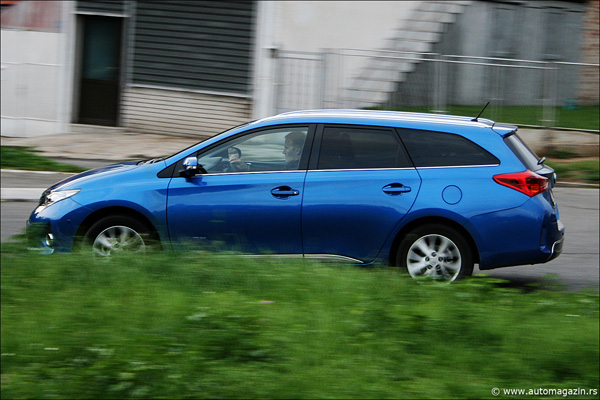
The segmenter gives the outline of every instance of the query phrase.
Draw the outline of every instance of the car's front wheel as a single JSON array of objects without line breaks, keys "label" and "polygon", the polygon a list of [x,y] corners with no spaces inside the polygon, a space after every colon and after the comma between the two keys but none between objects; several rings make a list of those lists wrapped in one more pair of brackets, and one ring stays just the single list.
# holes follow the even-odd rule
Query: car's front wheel
[{"label": "car's front wheel", "polygon": [[127,216],[110,216],[101,219],[92,225],[87,231],[84,237],[84,243],[92,252],[94,256],[107,257],[121,252],[140,253],[145,253],[151,242],[149,230],[143,224],[136,220]]},{"label": "car's front wheel", "polygon": [[428,277],[438,280],[451,282],[472,274],[474,264],[472,254],[468,243],[460,233],[453,229],[444,225],[434,224],[428,224],[417,228],[408,233],[403,239],[399,247],[397,255],[397,265],[405,269],[414,278],[424,278]]}]

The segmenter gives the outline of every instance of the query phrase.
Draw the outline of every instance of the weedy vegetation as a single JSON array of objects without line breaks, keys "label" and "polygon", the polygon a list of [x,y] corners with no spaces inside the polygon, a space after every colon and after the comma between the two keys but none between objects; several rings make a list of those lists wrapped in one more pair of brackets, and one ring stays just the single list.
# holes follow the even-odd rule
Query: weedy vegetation
[{"label": "weedy vegetation", "polygon": [[65,172],[82,172],[86,170],[85,168],[58,162],[46,157],[40,155],[34,148],[17,146],[1,146],[0,151],[1,151],[0,158],[1,168],[6,169],[35,170]]},{"label": "weedy vegetation", "polygon": [[597,157],[596,159],[582,159],[560,160],[555,160],[547,161],[546,164],[553,168],[558,176],[559,181],[563,181],[580,182],[596,184],[600,183],[600,161]]},{"label": "weedy vegetation", "polygon": [[43,256],[28,253],[19,241],[2,244],[1,335],[1,398],[356,398],[493,398],[491,388],[597,388],[599,377],[599,296],[597,291],[571,292],[511,286],[490,277],[476,277],[456,284],[416,283],[395,268],[370,268],[200,252],[176,255],[168,253],[116,257],[105,263],[80,254]]}]

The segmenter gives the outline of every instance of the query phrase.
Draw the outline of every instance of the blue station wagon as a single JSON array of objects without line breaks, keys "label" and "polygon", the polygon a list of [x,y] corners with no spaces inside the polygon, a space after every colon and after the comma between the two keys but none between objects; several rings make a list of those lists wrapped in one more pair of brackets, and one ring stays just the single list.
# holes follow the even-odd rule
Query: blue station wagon
[{"label": "blue station wagon", "polygon": [[296,255],[300,257],[338,259],[365,265],[380,263],[405,268],[412,277],[430,276],[449,282],[471,274],[476,263],[481,270],[546,262],[560,255],[565,233],[552,192],[556,174],[526,146],[516,133],[517,128],[478,118],[397,112],[354,110],[318,110],[285,113],[239,126],[168,157],[134,162],[126,162],[84,172],[55,184],[45,191],[27,223],[35,246],[49,253],[86,249],[101,257],[125,250],[143,252],[151,245],[170,250],[227,248],[245,254]]}]

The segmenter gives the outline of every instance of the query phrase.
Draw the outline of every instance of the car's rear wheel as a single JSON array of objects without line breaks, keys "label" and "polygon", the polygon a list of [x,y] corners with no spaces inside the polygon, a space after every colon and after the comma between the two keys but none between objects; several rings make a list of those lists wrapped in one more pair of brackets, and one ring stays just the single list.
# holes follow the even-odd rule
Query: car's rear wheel
[{"label": "car's rear wheel", "polygon": [[444,225],[434,224],[429,224],[417,228],[408,233],[403,239],[399,247],[397,255],[397,265],[403,268],[414,278],[432,278],[436,280],[451,282],[472,274],[474,264],[471,250],[468,243],[460,233],[453,229]]},{"label": "car's rear wheel", "polygon": [[101,219],[92,225],[87,231],[84,237],[84,243],[86,247],[90,248],[94,256],[105,257],[124,252],[133,253],[145,253],[152,242],[150,233],[146,226],[133,218],[126,216],[110,216]]}]

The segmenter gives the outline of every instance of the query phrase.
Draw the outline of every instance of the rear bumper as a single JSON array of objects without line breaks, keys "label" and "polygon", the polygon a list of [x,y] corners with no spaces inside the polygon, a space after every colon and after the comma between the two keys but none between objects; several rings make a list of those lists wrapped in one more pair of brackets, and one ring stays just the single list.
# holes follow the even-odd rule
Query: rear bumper
[{"label": "rear bumper", "polygon": [[565,227],[558,218],[558,213],[555,207],[541,196],[535,196],[519,207],[478,216],[469,220],[479,237],[476,240],[480,256],[479,269],[484,270],[521,265],[545,263],[558,257],[562,251],[565,235]]},{"label": "rear bumper", "polygon": [[564,236],[565,228],[563,224],[559,221],[557,221],[558,229],[558,231],[560,235],[560,239],[557,240],[552,244],[551,249],[551,254],[548,260],[547,261],[553,260],[554,259],[558,257],[562,252],[562,250],[564,242]]}]

